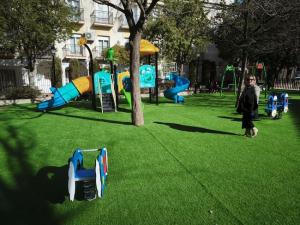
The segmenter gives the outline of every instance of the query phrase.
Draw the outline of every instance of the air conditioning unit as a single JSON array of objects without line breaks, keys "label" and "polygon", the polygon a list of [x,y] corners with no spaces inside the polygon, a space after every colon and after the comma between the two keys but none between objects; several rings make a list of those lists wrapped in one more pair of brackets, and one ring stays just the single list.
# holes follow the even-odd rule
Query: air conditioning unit
[{"label": "air conditioning unit", "polygon": [[89,32],[86,32],[85,35],[85,39],[86,37],[87,41],[94,41],[94,37],[93,33]]}]

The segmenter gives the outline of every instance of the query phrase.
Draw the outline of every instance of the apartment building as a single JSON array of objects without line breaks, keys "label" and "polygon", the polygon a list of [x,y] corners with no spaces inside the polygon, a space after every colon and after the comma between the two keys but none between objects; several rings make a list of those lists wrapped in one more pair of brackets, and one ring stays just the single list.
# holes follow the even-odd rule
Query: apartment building
[{"label": "apartment building", "polygon": [[[79,46],[78,42],[82,34],[85,34],[89,46],[92,51],[94,61],[98,62],[100,66],[106,63],[102,55],[103,49],[114,46],[115,44],[124,45],[129,41],[129,28],[125,16],[120,12],[110,7],[96,3],[91,0],[65,0],[65,2],[79,12],[78,16],[71,18],[76,22],[78,30],[74,31],[68,40],[55,43],[56,57],[61,60],[62,68],[62,86],[69,82],[69,72],[70,62],[75,59],[79,61],[82,68],[81,75],[87,75],[90,59],[88,51],[85,47]],[[16,85],[24,85],[29,84],[28,71],[24,68],[24,64],[18,60],[13,59],[11,60],[0,60],[0,79],[5,79],[0,83],[7,85],[2,87],[0,86],[0,90],[14,83]],[[223,61],[218,56],[218,51],[214,44],[210,44],[206,52],[201,53],[201,62],[198,66],[199,76],[199,81],[206,80],[213,74],[218,74],[222,71]],[[49,93],[51,85],[50,79],[52,71],[52,59],[50,55],[48,58],[38,59],[33,78],[34,85],[44,93]],[[139,9],[136,5],[132,10],[137,21],[139,14]],[[210,17],[214,16],[216,11],[208,7]],[[211,3],[219,3],[221,0],[210,0]],[[227,4],[233,2],[233,0],[226,0]],[[114,3],[118,4],[120,0],[113,0]],[[188,69],[185,71],[188,73]]]},{"label": "apartment building", "polygon": [[[69,82],[69,72],[70,61],[75,59],[78,60],[82,68],[80,75],[88,75],[88,70],[90,59],[88,50],[78,44],[79,39],[84,33],[86,37],[88,45],[92,51],[93,59],[101,65],[106,63],[102,55],[103,49],[114,46],[115,44],[124,45],[129,41],[129,28],[125,16],[120,12],[112,8],[105,5],[101,5],[96,3],[91,0],[65,0],[66,3],[80,13],[72,18],[71,19],[75,22],[78,29],[71,35],[69,39],[63,42],[56,42],[55,47],[56,51],[55,56],[61,60],[62,68],[62,86]],[[0,59],[0,92],[6,88],[12,86],[20,86],[29,84],[29,79],[28,72],[26,68],[26,63],[16,59]],[[50,92],[51,83],[50,79],[52,71],[52,57],[49,55],[37,60],[32,83],[45,94]],[[140,14],[137,5],[133,10],[136,20]],[[114,0],[115,4],[119,2],[119,0]]]},{"label": "apartment building", "polygon": [[[86,73],[88,73],[88,67],[90,59],[87,49],[85,47],[79,46],[78,42],[83,33],[87,39],[87,43],[92,51],[93,58],[100,64],[105,64],[105,62],[101,52],[105,49],[114,46],[115,44],[124,45],[129,41],[129,28],[125,16],[120,12],[112,8],[105,5],[101,5],[92,1],[76,0],[66,0],[67,4],[68,4],[79,12],[79,15],[72,18],[76,22],[79,29],[73,33],[71,37],[67,41],[60,43],[56,43],[55,45],[57,52],[56,56],[62,60],[62,81],[63,85],[68,82],[68,69],[70,60],[77,59],[86,69]],[[136,18],[139,16],[138,11],[138,7],[135,7],[133,11]],[[114,0],[116,4],[119,0]]]}]

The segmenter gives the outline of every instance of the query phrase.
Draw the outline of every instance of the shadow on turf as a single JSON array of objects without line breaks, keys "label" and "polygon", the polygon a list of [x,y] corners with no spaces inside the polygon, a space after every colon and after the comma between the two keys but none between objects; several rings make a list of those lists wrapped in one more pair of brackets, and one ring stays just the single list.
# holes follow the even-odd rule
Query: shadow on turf
[{"label": "shadow on turf", "polygon": [[287,113],[290,113],[294,121],[296,127],[298,131],[299,136],[300,134],[300,100],[298,99],[290,99],[289,102],[290,103],[289,108],[289,112]]},{"label": "shadow on turf", "polygon": [[215,130],[199,127],[184,125],[179,124],[175,123],[171,123],[159,122],[155,121],[154,123],[160,124],[162,125],[166,125],[170,127],[171,128],[183,131],[192,132],[209,133],[215,134],[232,135],[236,135],[240,136],[240,134],[237,134],[229,132]]},{"label": "shadow on turf", "polygon": [[[36,185],[40,188],[38,192],[39,194],[43,199],[48,201],[52,203],[62,203],[69,197],[68,188],[68,165],[65,165],[61,167],[51,166],[47,166],[40,169],[36,175],[35,178]],[[83,193],[83,189],[82,185],[78,184],[76,186],[76,191],[75,200],[79,201],[83,201],[84,199]]]},{"label": "shadow on turf", "polygon": [[65,224],[65,222],[73,213],[70,212],[68,215],[62,213],[60,214],[56,213],[50,203],[44,197],[41,193],[42,186],[37,182],[37,178],[34,171],[34,167],[30,162],[30,155],[35,154],[32,150],[36,148],[36,144],[34,136],[30,130],[21,130],[14,126],[8,124],[4,124],[0,137],[0,147],[3,155],[1,164],[0,189],[0,212],[1,224],[20,225],[28,224],[33,225],[56,225]]},{"label": "shadow on turf", "polygon": [[4,117],[0,115],[1,120],[4,121],[8,121],[12,119],[35,119],[40,117],[44,114],[41,112],[38,113],[40,114],[36,114],[37,110],[36,109],[31,107],[27,105],[23,105],[15,104],[14,107],[16,108],[12,109],[8,109],[7,108],[6,113],[10,111],[9,115],[6,117]]},{"label": "shadow on turf", "polygon": [[68,165],[66,165],[61,167],[49,166],[44,167],[39,170],[35,177],[35,182],[38,187],[39,187],[39,191],[38,192],[43,199],[48,201],[52,203],[61,203],[65,201],[65,199],[68,195]]},{"label": "shadow on turf", "polygon": [[132,125],[132,123],[130,122],[117,121],[113,120],[103,119],[87,117],[75,115],[65,114],[52,111],[50,111],[46,113],[59,116],[62,116],[74,118],[88,120],[100,122],[103,122],[117,124],[128,125]]},{"label": "shadow on turf", "polygon": [[233,121],[240,122],[242,121],[242,118],[231,117],[227,116],[218,116],[219,118],[228,119]]}]

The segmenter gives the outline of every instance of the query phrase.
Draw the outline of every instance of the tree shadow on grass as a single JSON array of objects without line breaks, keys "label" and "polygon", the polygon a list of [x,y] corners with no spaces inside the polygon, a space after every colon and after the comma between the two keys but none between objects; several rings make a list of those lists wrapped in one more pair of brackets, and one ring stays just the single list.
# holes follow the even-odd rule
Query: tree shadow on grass
[{"label": "tree shadow on grass", "polygon": [[118,113],[119,112],[131,113],[133,111],[130,109],[119,107],[118,109]]},{"label": "tree shadow on grass", "polygon": [[[41,198],[54,204],[60,204],[64,202],[69,197],[68,188],[68,168],[69,170],[68,164],[60,167],[52,166],[48,166],[41,168],[38,172],[35,177],[35,184],[40,188],[37,192]],[[84,196],[82,183],[76,183],[76,190],[75,201],[85,201]]]},{"label": "tree shadow on grass", "polygon": [[236,135],[240,136],[240,134],[237,134],[229,132],[215,130],[199,127],[192,126],[186,125],[176,124],[178,123],[173,123],[159,122],[155,121],[154,123],[165,125],[170,127],[171,128],[178,130],[190,132],[210,133],[214,134],[231,135]]},{"label": "tree shadow on grass", "polygon": [[1,224],[18,225],[42,225],[56,225],[65,224],[65,221],[70,218],[71,213],[67,215],[55,213],[52,206],[38,193],[42,187],[37,183],[34,169],[29,160],[31,154],[36,145],[35,139],[31,132],[23,129],[22,131],[11,125],[5,123],[0,132],[0,141],[1,157],[3,160],[1,163],[0,188],[0,212]]},{"label": "tree shadow on grass", "polygon": [[293,119],[295,125],[298,131],[299,137],[300,135],[300,100],[298,99],[290,99],[289,112],[287,113],[290,113]]},{"label": "tree shadow on grass", "polygon": [[62,116],[73,118],[79,119],[88,120],[99,122],[103,122],[115,124],[128,125],[132,125],[132,123],[131,122],[119,121],[104,119],[95,118],[82,116],[66,114],[62,113],[57,113],[59,112],[50,111],[52,112],[46,112],[51,115]]},{"label": "tree shadow on grass", "polygon": [[[75,101],[68,104],[68,107],[76,108],[77,109],[81,109],[90,110],[94,111],[94,109],[93,109],[91,101],[88,101],[82,100],[80,101]],[[120,104],[123,102],[119,102],[119,104],[118,111],[121,112],[131,113],[131,109],[128,109],[120,107]],[[99,107],[98,106],[97,111],[101,112],[101,108]],[[122,103],[125,104],[127,103]],[[52,110],[47,110],[50,111]],[[114,112],[113,110],[112,112]]]},{"label": "tree shadow on grass", "polygon": [[194,98],[187,98],[186,102],[188,103],[188,106],[196,107],[200,106],[202,107],[206,107],[206,106],[218,108],[227,107],[232,107],[234,108],[235,103],[232,99],[225,96],[207,95],[196,95],[192,97]]},{"label": "tree shadow on grass", "polygon": [[52,203],[63,203],[68,195],[68,165],[66,165],[61,167],[51,166],[47,166],[40,169],[37,173],[35,177],[35,182],[36,184],[39,188],[38,192],[43,199],[48,201]]},{"label": "tree shadow on grass", "polygon": [[0,119],[3,121],[8,121],[14,119],[35,119],[40,117],[44,115],[42,114],[44,113],[40,112],[37,114],[37,109],[33,108],[32,105],[19,105],[17,104],[12,107],[10,107],[6,109],[4,114],[1,114],[0,112]]}]

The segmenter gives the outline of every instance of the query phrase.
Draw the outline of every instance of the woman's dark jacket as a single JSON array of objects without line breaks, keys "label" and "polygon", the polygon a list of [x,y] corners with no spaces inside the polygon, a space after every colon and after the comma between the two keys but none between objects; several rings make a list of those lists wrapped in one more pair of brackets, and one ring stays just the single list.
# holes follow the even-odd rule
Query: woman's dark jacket
[{"label": "woman's dark jacket", "polygon": [[250,114],[252,113],[258,108],[257,99],[255,92],[255,88],[252,86],[246,86],[239,100],[239,104],[237,110],[237,112],[245,114]]}]

